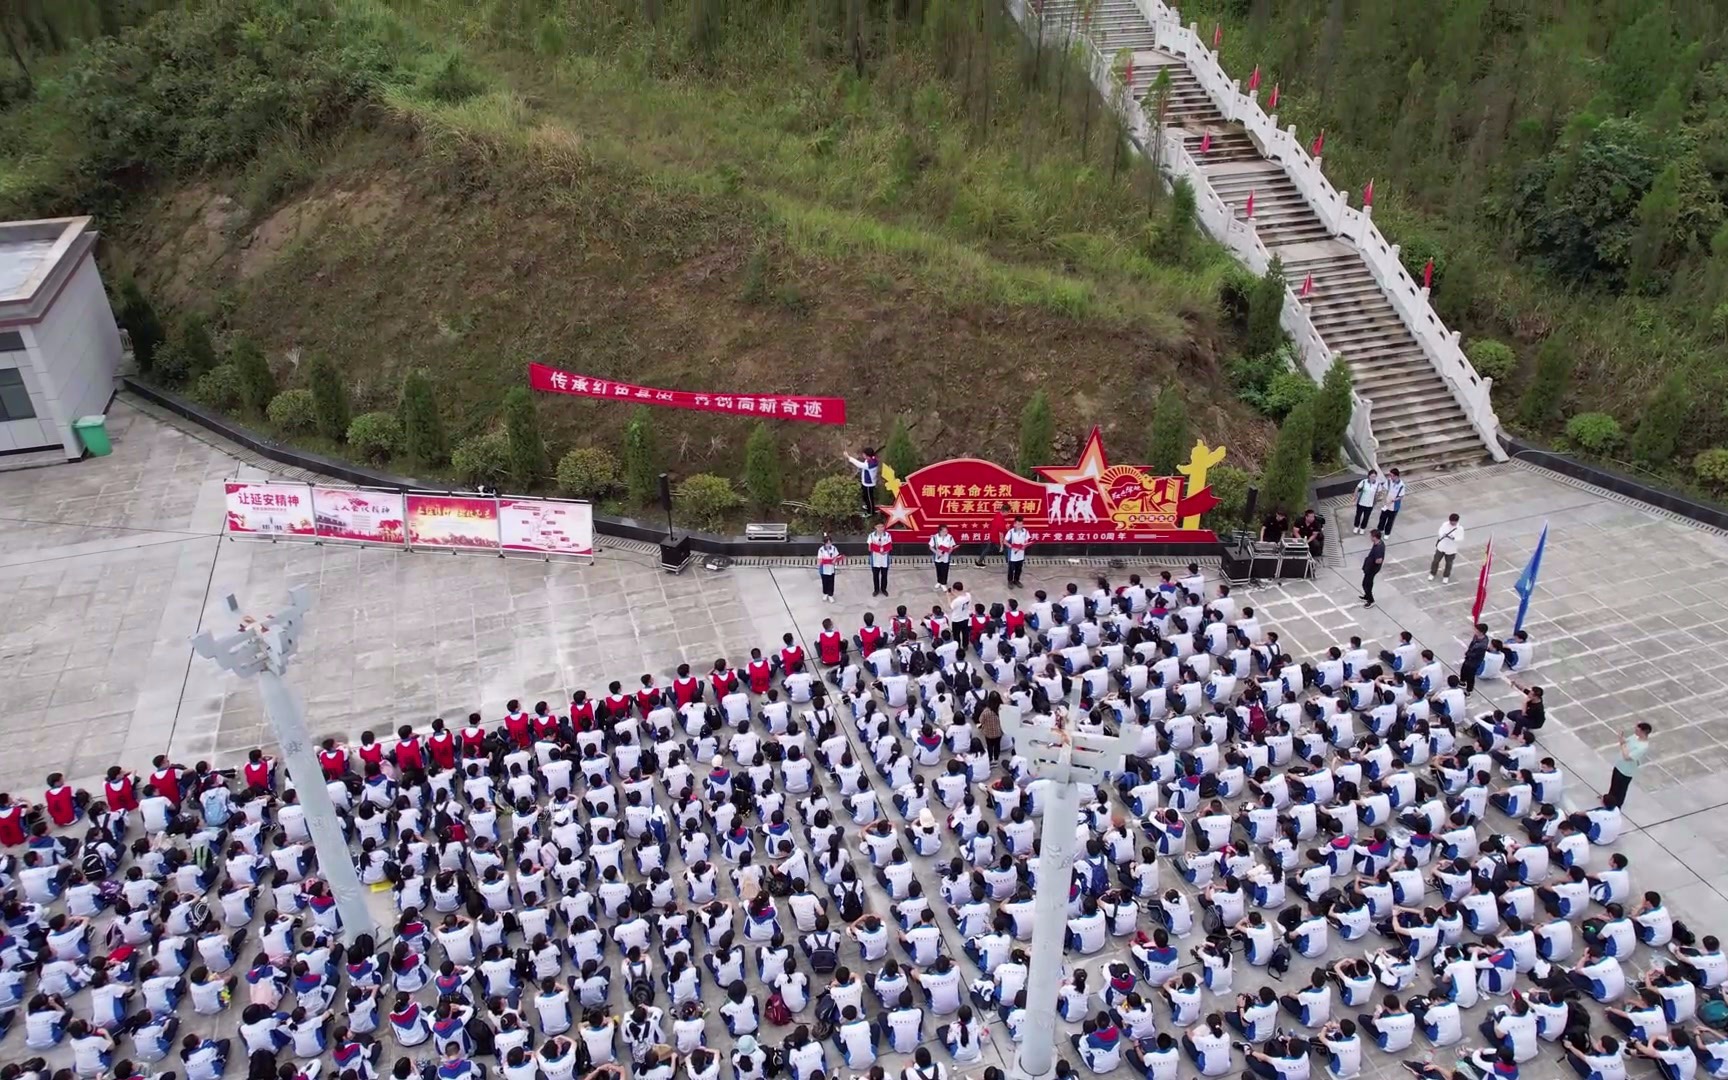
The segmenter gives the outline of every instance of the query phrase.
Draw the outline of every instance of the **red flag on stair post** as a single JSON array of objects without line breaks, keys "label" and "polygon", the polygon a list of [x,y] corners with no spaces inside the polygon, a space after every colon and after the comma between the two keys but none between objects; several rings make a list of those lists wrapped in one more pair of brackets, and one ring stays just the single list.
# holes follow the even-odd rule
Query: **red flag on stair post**
[{"label": "red flag on stair post", "polygon": [[1212,37],[1212,47],[1215,52],[1221,47],[1222,37],[1222,29],[1221,24],[1215,24],[1214,31]]},{"label": "red flag on stair post", "polygon": [[1312,144],[1310,150],[1311,156],[1318,159],[1322,156],[1325,138],[1325,133],[1323,128],[1318,134]]},{"label": "red flag on stair post", "polygon": [[1255,199],[1255,190],[1251,189],[1246,200],[1245,215],[1248,219],[1252,219],[1254,211]]},{"label": "red flag on stair post", "polygon": [[1199,152],[1203,155],[1208,154],[1211,144],[1212,137],[1211,133],[1208,131],[1203,134],[1199,148]]},{"label": "red flag on stair post", "polygon": [[1426,261],[1423,271],[1423,289],[1431,289],[1434,270],[1434,263],[1431,258]]},{"label": "red flag on stair post", "polygon": [[1133,57],[1131,54],[1128,60],[1124,76],[1124,85],[1131,95],[1133,90],[1134,74],[1134,62]]},{"label": "red flag on stair post", "polygon": [[1476,594],[1471,613],[1472,623],[1479,623],[1487,598],[1488,583],[1491,573],[1493,555],[1491,538],[1487,544],[1484,561],[1480,571]]},{"label": "red flag on stair post", "polygon": [[1299,293],[1300,297],[1305,298],[1312,294],[1314,282],[1311,270],[1305,277]]},{"label": "red flag on stair post", "polygon": [[1370,178],[1363,191],[1363,206],[1367,207],[1372,206],[1374,190],[1374,181]]},{"label": "red flag on stair post", "polygon": [[1280,84],[1275,83],[1269,98],[1268,108],[1272,110],[1276,110],[1280,95],[1281,89]]},{"label": "red flag on stair post", "polygon": [[1261,74],[1258,64],[1253,70],[1249,79],[1248,87],[1251,94],[1257,93],[1261,80]]}]

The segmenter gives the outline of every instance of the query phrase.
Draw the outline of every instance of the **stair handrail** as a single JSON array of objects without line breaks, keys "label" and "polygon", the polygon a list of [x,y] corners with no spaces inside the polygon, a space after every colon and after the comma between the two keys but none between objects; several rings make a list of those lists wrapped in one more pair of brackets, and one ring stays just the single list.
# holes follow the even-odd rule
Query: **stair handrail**
[{"label": "stair handrail", "polygon": [[1461,349],[1459,332],[1449,329],[1430,305],[1428,291],[1417,284],[1399,258],[1400,248],[1386,239],[1372,219],[1371,208],[1351,208],[1347,197],[1326,178],[1318,162],[1296,136],[1294,126],[1279,128],[1276,115],[1267,115],[1255,94],[1247,94],[1224,70],[1217,52],[1202,38],[1197,24],[1182,25],[1179,11],[1158,0],[1135,0],[1136,6],[1152,24],[1157,48],[1180,58],[1226,119],[1242,124],[1267,159],[1279,164],[1305,202],[1334,235],[1353,243],[1402,322],[1451,393],[1495,460],[1507,460],[1498,436],[1500,425],[1491,400],[1492,381],[1476,372]]}]

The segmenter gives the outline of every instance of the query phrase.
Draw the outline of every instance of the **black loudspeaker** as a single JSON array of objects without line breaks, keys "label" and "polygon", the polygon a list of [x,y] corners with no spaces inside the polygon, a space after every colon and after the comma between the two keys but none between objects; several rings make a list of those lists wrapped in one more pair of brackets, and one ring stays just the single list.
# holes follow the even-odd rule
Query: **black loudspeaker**
[{"label": "black loudspeaker", "polygon": [[1247,491],[1244,505],[1242,521],[1246,526],[1254,522],[1259,493],[1257,488],[1251,486]]},{"label": "black loudspeaker", "polygon": [[670,539],[660,542],[660,558],[662,567],[666,572],[674,574],[680,573],[691,560],[691,546],[689,537],[685,536],[674,541]]},{"label": "black loudspeaker", "polygon": [[662,507],[666,513],[670,514],[672,509],[672,494],[670,485],[669,474],[662,472],[658,477],[660,500]]}]

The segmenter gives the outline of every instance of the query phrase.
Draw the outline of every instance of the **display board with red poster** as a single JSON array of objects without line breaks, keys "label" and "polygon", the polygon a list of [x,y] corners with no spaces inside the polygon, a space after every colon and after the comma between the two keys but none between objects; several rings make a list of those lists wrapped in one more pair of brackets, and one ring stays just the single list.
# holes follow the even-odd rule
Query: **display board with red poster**
[{"label": "display board with red poster", "polygon": [[501,497],[498,502],[500,544],[504,552],[592,557],[594,553],[592,505],[584,502]]},{"label": "display board with red poster", "polygon": [[409,547],[422,547],[496,551],[499,547],[499,523],[498,500],[492,497],[418,494],[411,493],[404,497]]},{"label": "display board with red poster", "polygon": [[312,537],[315,533],[314,509],[309,486],[304,484],[267,482],[230,481],[225,484],[226,516],[226,531],[233,535]]},{"label": "display board with red poster", "polygon": [[313,487],[312,497],[319,538],[352,542],[403,545],[405,538],[405,501],[402,493],[349,488]]},{"label": "display board with red poster", "polygon": [[1218,504],[1206,484],[1206,471],[1223,460],[1224,450],[1196,443],[1190,460],[1173,476],[1151,475],[1143,465],[1111,464],[1105,452],[1099,428],[1093,428],[1074,466],[1037,466],[1038,479],[1028,479],[994,463],[972,458],[952,459],[925,466],[906,477],[887,481],[894,502],[880,510],[897,540],[927,539],[942,524],[962,543],[998,541],[990,534],[991,520],[999,509],[1010,519],[1021,517],[1036,542],[1075,544],[1110,543],[1212,543],[1218,539],[1212,531],[1201,527],[1200,516]]}]

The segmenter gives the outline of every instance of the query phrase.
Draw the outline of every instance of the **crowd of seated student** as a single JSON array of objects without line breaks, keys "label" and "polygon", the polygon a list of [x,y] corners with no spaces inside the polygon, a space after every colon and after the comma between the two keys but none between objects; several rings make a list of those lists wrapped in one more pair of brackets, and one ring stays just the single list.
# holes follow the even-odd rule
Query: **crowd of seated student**
[{"label": "crowd of seated student", "polygon": [[[1623,828],[1617,807],[1563,812],[1564,775],[1533,737],[1543,718],[1539,687],[1518,711],[1471,713],[1458,682],[1408,636],[1378,653],[1356,638],[1300,662],[1226,587],[1165,575],[993,605],[974,602],[961,584],[916,623],[904,607],[847,635],[826,619],[809,656],[790,632],[770,655],[623,684],[503,714],[321,746],[322,781],[342,812],[361,880],[391,890],[399,914],[386,949],[364,934],[345,948],[297,795],[261,750],[232,773],[158,759],[145,777],[112,768],[98,793],[75,791],[54,774],[39,806],[0,795],[6,921],[0,944],[0,1029],[22,1028],[4,1080],[46,1070],[35,1054],[69,1043],[75,1075],[141,1076],[176,1055],[190,1080],[213,1080],[242,1052],[252,1076],[416,1077],[427,1052],[443,1080],[465,1080],[488,1067],[509,1080],[627,1074],[663,1078],[885,1076],[893,1054],[903,1080],[940,1080],[948,1065],[981,1061],[986,1042],[1023,1036],[1039,818],[1050,793],[1002,731],[1005,708],[1040,726],[1127,733],[1134,748],[1114,782],[1084,792],[1058,1009],[1083,1067],[1173,1078],[1184,1055],[1207,1077],[1237,1070],[1296,1080],[1317,1053],[1340,1080],[1356,1075],[1365,1042],[1399,1054],[1420,1034],[1435,1047],[1459,1043],[1468,1011],[1481,1014],[1482,1066],[1504,1077],[1554,1039],[1586,1076],[1627,1052],[1728,1077],[1728,1036],[1709,1024],[1728,966],[1717,941],[1674,922],[1657,894],[1634,892],[1626,858],[1598,854]],[[1236,984],[1286,970],[1294,954],[1317,961],[1312,979],[1286,993]],[[210,1015],[238,1007],[239,1044],[198,1033]],[[1593,1039],[1581,996],[1612,1005],[1613,1033]],[[1529,668],[1527,637],[1500,648],[1506,667]],[[1642,950],[1662,963],[1641,981],[1622,970]],[[715,1024],[733,1037],[724,1054],[708,1045]]]}]

